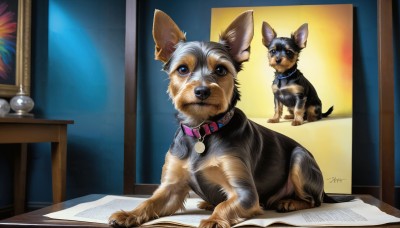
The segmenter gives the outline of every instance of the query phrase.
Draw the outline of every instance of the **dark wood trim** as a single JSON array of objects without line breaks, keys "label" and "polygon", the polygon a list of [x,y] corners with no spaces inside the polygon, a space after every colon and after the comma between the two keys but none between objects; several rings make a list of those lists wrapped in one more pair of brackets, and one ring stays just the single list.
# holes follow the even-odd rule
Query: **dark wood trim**
[{"label": "dark wood trim", "polygon": [[123,194],[133,194],[136,181],[136,113],[137,95],[136,91],[137,83],[137,34],[137,0],[126,0],[126,20],[125,51],[125,105],[124,144],[124,179]]},{"label": "dark wood trim", "polygon": [[381,200],[393,206],[394,204],[394,187],[395,177],[394,168],[395,164],[394,153],[394,66],[393,43],[393,19],[392,0],[378,0],[378,59],[379,93],[379,128],[380,132],[379,137],[380,173],[380,184],[381,188],[380,195]]},{"label": "dark wood trim", "polygon": [[50,119],[30,118],[23,118],[7,117],[3,117],[1,118],[0,119],[0,123],[3,124],[41,124],[50,125],[69,124],[74,124],[74,121],[72,120],[60,120]]},{"label": "dark wood trim", "polygon": [[14,209],[12,205],[8,205],[6,206],[2,206],[4,207],[0,208],[0,220],[11,217],[14,215]]},{"label": "dark wood trim", "polygon": [[352,189],[352,194],[366,194],[371,195],[377,198],[381,197],[380,196],[380,190],[381,190],[380,186],[353,186]]},{"label": "dark wood trim", "polygon": [[152,195],[154,191],[158,188],[159,185],[157,184],[135,184],[134,192],[137,194],[150,195]]}]

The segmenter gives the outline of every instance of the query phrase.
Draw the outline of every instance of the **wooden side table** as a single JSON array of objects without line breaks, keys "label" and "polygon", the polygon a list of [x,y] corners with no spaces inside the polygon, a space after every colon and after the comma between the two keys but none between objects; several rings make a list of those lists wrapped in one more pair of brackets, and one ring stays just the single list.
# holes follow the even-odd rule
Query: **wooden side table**
[{"label": "wooden side table", "polygon": [[25,206],[26,184],[27,147],[27,143],[51,142],[52,169],[52,179],[53,201],[55,204],[65,200],[66,190],[66,165],[67,143],[67,125],[75,123],[71,120],[55,120],[28,118],[0,118],[0,143],[17,143],[21,144],[21,150],[15,155],[14,192],[14,210],[15,214],[20,214],[24,212]]}]

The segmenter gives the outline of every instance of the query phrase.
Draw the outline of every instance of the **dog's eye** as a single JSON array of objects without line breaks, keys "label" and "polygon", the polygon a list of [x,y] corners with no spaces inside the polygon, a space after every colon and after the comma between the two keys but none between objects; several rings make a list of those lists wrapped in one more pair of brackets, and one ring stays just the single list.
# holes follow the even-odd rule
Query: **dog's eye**
[{"label": "dog's eye", "polygon": [[227,70],[224,66],[220,65],[218,65],[215,69],[215,73],[219,76],[225,76],[227,74]]},{"label": "dog's eye", "polygon": [[294,54],[293,51],[289,50],[287,50],[285,51],[286,55],[290,56]]},{"label": "dog's eye", "polygon": [[177,70],[180,76],[186,76],[190,73],[189,68],[185,65],[180,65]]},{"label": "dog's eye", "polygon": [[275,54],[277,52],[275,51],[277,50],[273,49],[269,51],[271,55],[272,54]]}]

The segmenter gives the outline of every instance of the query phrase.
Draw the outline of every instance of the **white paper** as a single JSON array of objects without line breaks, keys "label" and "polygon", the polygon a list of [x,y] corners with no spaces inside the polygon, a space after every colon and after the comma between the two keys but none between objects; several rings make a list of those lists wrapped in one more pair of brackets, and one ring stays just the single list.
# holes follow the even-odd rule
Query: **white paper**
[{"label": "white paper", "polygon": [[[376,207],[365,203],[358,199],[350,202],[330,204],[323,204],[317,208],[309,209],[286,213],[279,213],[269,210],[264,212],[264,214],[245,221],[238,224],[234,227],[247,226],[251,225],[253,226],[266,227],[275,223],[281,223],[296,226],[355,226],[378,225],[397,222],[400,222],[400,218],[389,215],[381,211]],[[106,196],[98,200],[80,204],[70,208],[45,215],[47,217],[55,219],[69,220],[90,222],[107,224],[111,214],[119,210],[129,211],[133,209],[140,203],[147,199],[143,198],[114,196]],[[186,226],[197,227],[202,219],[206,219],[211,215],[210,211],[201,210],[197,208],[197,203],[202,200],[198,198],[187,198],[185,205],[186,209],[171,216],[161,218],[147,222],[145,225],[168,224],[177,224]]]}]

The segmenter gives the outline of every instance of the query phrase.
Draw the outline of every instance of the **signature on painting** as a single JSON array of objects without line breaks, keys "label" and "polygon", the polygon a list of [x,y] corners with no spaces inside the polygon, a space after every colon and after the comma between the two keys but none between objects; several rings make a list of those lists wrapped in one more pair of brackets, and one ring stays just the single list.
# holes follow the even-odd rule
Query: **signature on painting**
[{"label": "signature on painting", "polygon": [[329,183],[342,183],[347,179],[335,177],[331,177],[327,179]]}]

